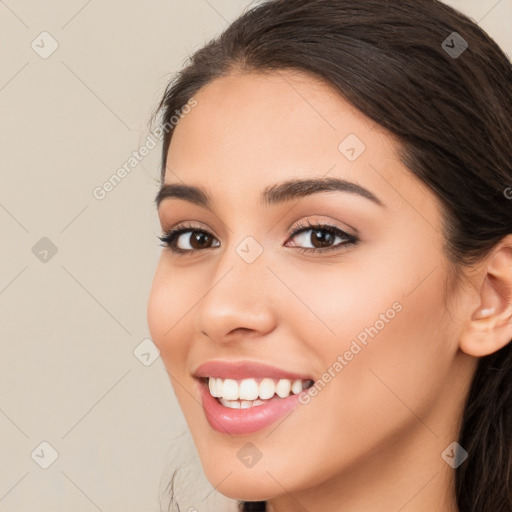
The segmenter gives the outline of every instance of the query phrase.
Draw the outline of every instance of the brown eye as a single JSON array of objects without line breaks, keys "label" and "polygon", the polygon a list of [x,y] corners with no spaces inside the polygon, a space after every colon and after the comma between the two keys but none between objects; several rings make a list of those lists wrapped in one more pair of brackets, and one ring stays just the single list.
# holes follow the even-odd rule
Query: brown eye
[{"label": "brown eye", "polygon": [[195,229],[178,228],[171,231],[158,238],[163,242],[163,246],[168,248],[172,251],[180,254],[187,253],[193,253],[196,251],[206,249],[213,247],[217,247],[221,244],[212,245],[216,239],[209,233],[203,230]]},{"label": "brown eye", "polygon": [[310,238],[312,245],[316,248],[328,247],[333,243],[335,239],[335,235],[329,232],[322,230],[313,230]]},{"label": "brown eye", "polygon": [[337,249],[346,246],[355,244],[358,240],[355,236],[349,234],[335,227],[327,225],[308,225],[307,227],[297,230],[292,234],[291,239],[294,240],[293,246],[301,246],[297,249],[304,252],[320,252]]},{"label": "brown eye", "polygon": [[[196,231],[192,231],[189,237],[188,244],[194,249],[202,249],[210,247],[212,243],[212,238],[207,233],[203,232]],[[182,249],[186,250],[186,248],[180,247]]]}]

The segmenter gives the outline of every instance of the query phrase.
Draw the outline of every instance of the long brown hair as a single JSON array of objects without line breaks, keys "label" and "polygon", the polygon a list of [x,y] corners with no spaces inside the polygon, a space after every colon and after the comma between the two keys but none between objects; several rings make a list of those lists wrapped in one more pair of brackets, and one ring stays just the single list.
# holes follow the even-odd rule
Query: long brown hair
[{"label": "long brown hair", "polygon": [[[311,73],[335,86],[345,99],[396,137],[400,144],[400,160],[439,197],[443,210],[445,250],[455,272],[464,265],[479,261],[505,236],[512,233],[512,203],[505,192],[512,184],[512,65],[502,50],[475,22],[437,0],[271,0],[251,8],[236,20],[219,36],[194,53],[185,67],[169,84],[155,113],[163,126],[206,84],[233,71],[265,71],[293,69]],[[469,454],[468,459],[456,469],[456,499],[460,512],[511,512],[512,505],[512,342],[495,353],[481,358],[468,395],[462,421],[459,442]],[[171,128],[163,138],[161,179],[163,183],[168,149],[173,132]],[[239,504],[241,510],[265,510],[264,502]]]}]

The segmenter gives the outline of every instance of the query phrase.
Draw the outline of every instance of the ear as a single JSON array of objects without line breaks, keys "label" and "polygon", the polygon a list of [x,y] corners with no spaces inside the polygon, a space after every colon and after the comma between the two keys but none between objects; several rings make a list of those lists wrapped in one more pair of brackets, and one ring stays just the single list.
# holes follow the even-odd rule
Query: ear
[{"label": "ear", "polygon": [[497,245],[485,259],[482,270],[478,275],[477,285],[479,304],[477,308],[470,310],[468,319],[460,338],[460,349],[467,354],[477,357],[485,356],[497,351],[509,343],[512,339],[512,235],[508,235]]}]

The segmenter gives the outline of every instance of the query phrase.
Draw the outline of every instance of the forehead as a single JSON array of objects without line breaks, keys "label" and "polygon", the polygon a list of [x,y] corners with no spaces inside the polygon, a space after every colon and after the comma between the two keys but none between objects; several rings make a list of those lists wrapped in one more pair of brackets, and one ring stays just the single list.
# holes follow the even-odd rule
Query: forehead
[{"label": "forehead", "polygon": [[238,157],[242,150],[248,156],[264,159],[266,152],[271,151],[273,159],[278,152],[292,159],[295,154],[299,158],[322,149],[337,155],[339,143],[352,134],[374,146],[373,139],[379,139],[378,146],[393,151],[391,136],[349,103],[330,85],[316,77],[296,71],[274,71],[276,72],[235,74],[219,78],[203,87],[195,96],[198,105],[179,122],[175,129],[170,148],[172,159],[175,147],[185,150],[181,145],[183,140],[200,139],[195,152],[198,157],[207,150],[214,151],[226,160],[231,156]]},{"label": "forehead", "polygon": [[[396,202],[408,197],[410,201],[427,200],[432,198],[431,191],[399,161],[397,154],[398,143],[392,135],[349,103],[335,88],[316,77],[296,71],[277,71],[269,73],[239,73],[219,78],[206,85],[194,97],[198,104],[181,119],[175,129],[169,146],[165,182],[199,185],[224,198],[233,198],[241,194],[248,198],[252,190],[258,198],[264,187],[288,179],[333,176],[361,184],[381,198],[387,197]],[[421,198],[413,197],[420,192]]]}]

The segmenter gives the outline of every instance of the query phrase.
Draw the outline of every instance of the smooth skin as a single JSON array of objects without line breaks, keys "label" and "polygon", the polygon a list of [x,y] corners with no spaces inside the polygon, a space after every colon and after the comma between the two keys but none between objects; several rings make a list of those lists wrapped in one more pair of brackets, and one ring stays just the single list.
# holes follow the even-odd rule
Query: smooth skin
[{"label": "smooth skin", "polygon": [[[191,232],[180,235],[179,248],[196,250],[183,256],[163,248],[148,302],[148,324],[152,338],[159,349],[195,443],[207,478],[217,490],[229,497],[248,500],[268,499],[273,512],[390,512],[455,512],[453,470],[440,455],[459,436],[460,415],[479,357],[498,350],[512,339],[512,238],[505,238],[482,263],[466,270],[462,284],[449,278],[449,267],[442,245],[440,205],[435,195],[398,160],[395,138],[344,100],[332,87],[302,72],[276,71],[269,73],[236,73],[215,80],[196,93],[197,106],[177,124],[169,149],[165,182],[202,186],[214,201],[211,210],[178,198],[163,199],[158,212],[163,231],[184,222],[209,233],[211,244],[191,245]],[[307,405],[300,405],[281,422],[250,435],[232,436],[212,430],[205,417],[193,372],[202,363],[213,359],[262,362],[319,379],[362,331],[371,326],[397,301],[402,308]],[[322,192],[268,206],[259,199],[264,189],[289,179],[339,177],[367,188],[382,202],[382,206],[358,194],[339,191]],[[358,237],[356,245],[343,245],[344,238],[328,238],[337,249],[322,253],[299,253],[298,248],[319,248],[312,230],[290,237],[299,221],[331,225]],[[340,142],[353,133],[364,143],[366,150],[352,162],[339,149]],[[263,248],[262,254],[249,264],[235,250],[249,235]],[[254,467],[245,467],[236,453],[250,441],[263,455]]]}]

